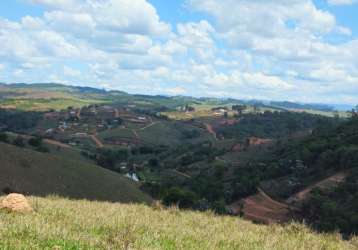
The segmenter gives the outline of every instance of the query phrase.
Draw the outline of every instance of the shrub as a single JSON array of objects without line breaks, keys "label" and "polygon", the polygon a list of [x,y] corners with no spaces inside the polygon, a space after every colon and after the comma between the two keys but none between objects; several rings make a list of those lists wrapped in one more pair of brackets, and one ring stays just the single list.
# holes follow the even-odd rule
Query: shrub
[{"label": "shrub", "polygon": [[8,143],[8,135],[5,133],[0,133],[0,142],[3,142]]},{"label": "shrub", "polygon": [[18,136],[14,139],[13,143],[15,146],[20,147],[25,147],[25,143],[23,137],[19,136]]},{"label": "shrub", "polygon": [[35,137],[30,139],[29,139],[28,143],[29,145],[34,147],[38,147],[42,146],[42,138],[40,137]]}]

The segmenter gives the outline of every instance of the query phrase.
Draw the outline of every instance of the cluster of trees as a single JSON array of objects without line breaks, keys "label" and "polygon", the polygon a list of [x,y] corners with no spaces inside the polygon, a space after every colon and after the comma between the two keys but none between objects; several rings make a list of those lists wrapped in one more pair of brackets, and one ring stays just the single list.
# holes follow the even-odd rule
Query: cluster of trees
[{"label": "cluster of trees", "polygon": [[36,112],[26,112],[16,111],[12,110],[0,109],[0,128],[5,129],[8,131],[21,131],[32,128],[37,125],[37,124],[42,118],[42,113]]},{"label": "cluster of trees", "polygon": [[32,147],[36,150],[40,152],[46,153],[50,151],[49,150],[43,143],[43,139],[40,137],[33,137],[27,140],[22,136],[20,135],[16,136],[13,140],[11,140],[7,133],[0,133],[0,142],[6,143],[10,143],[18,147],[22,147],[20,148],[26,147],[26,143],[27,144]]},{"label": "cluster of trees", "polygon": [[[226,196],[224,176],[227,171],[226,164],[215,160],[216,156],[222,154],[222,151],[215,148],[210,142],[201,144],[185,144],[173,149],[169,149],[156,157],[149,160],[148,164],[150,169],[156,171],[156,175],[162,177],[153,182],[144,183],[143,189],[148,192],[154,197],[162,200],[165,205],[176,205],[182,208],[188,208],[200,210],[205,210],[210,209],[219,213],[226,213]],[[167,174],[169,169],[173,169],[184,172],[190,172],[191,178],[177,175],[169,177]],[[197,164],[201,165],[205,162],[205,167],[194,166]]]},{"label": "cluster of trees", "polygon": [[290,189],[285,187],[284,192],[279,192],[282,198],[286,198],[311,183],[326,177],[330,174],[345,171],[350,173],[346,181],[336,188],[325,190],[315,190],[311,198],[304,204],[303,215],[306,220],[319,230],[331,231],[338,230],[345,234],[358,233],[358,219],[357,215],[358,207],[358,117],[353,117],[344,123],[335,124],[329,123],[322,124],[314,130],[310,136],[305,139],[298,141],[292,141],[279,146],[270,156],[267,160],[256,165],[258,171],[257,176],[261,175],[261,179],[268,178],[276,178],[285,176],[289,176],[298,183],[298,187]]},{"label": "cluster of trees", "polygon": [[245,105],[233,105],[232,108],[233,111],[237,111],[240,116],[242,115],[243,111],[247,109],[247,106]]},{"label": "cluster of trees", "polygon": [[290,136],[296,132],[310,130],[322,124],[329,124],[334,122],[337,120],[316,115],[305,113],[281,112],[271,112],[267,111],[261,114],[245,114],[241,116],[242,118],[239,123],[229,126],[225,126],[221,127],[216,130],[217,134],[221,135],[225,138],[246,138],[251,136],[265,138],[277,138]]},{"label": "cluster of trees", "polygon": [[310,223],[317,229],[321,231],[338,231],[348,236],[353,234],[357,235],[358,233],[358,169],[354,169],[345,182],[332,190],[323,190],[317,189],[312,193],[311,198],[307,201],[303,207],[303,212],[309,223]]},{"label": "cluster of trees", "polygon": [[167,150],[167,147],[165,146],[155,146],[141,145],[143,146],[133,147],[131,149],[131,154],[134,155],[145,155],[156,154],[156,155]]},{"label": "cluster of trees", "polygon": [[182,131],[182,135],[183,139],[192,139],[199,138],[201,134],[200,133],[197,129],[194,129],[190,130],[184,130]]},{"label": "cluster of trees", "polygon": [[193,152],[189,152],[180,158],[180,165],[183,166],[187,166],[192,164],[196,162],[204,161],[209,161],[209,162],[214,160],[216,155],[215,150],[212,149],[208,147],[206,148],[204,147],[200,149]]},{"label": "cluster of trees", "polygon": [[129,153],[127,149],[116,150],[106,149],[98,149],[97,153],[92,155],[91,154],[87,155],[89,157],[94,159],[98,165],[102,167],[113,171],[120,172],[120,167],[119,169],[118,163],[127,161],[129,156]]}]

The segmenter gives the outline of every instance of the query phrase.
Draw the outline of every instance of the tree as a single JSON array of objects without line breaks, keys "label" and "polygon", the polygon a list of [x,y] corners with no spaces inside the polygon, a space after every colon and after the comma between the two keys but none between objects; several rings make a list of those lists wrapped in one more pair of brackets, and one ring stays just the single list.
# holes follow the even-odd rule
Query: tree
[{"label": "tree", "polygon": [[25,143],[23,138],[22,136],[18,136],[14,139],[13,143],[15,146],[20,147],[25,147]]},{"label": "tree", "polygon": [[228,208],[227,210],[225,202],[222,198],[221,200],[217,201],[214,202],[212,206],[213,210],[218,214],[227,214],[228,212]]},{"label": "tree", "polygon": [[164,204],[169,206],[170,205],[178,205],[180,209],[181,208],[189,208],[193,207],[193,206],[197,200],[197,199],[196,195],[192,192],[184,190],[178,187],[171,187],[167,192],[163,199]]},{"label": "tree", "polygon": [[0,142],[4,142],[7,143],[8,141],[8,135],[5,133],[0,133]]},{"label": "tree", "polygon": [[238,115],[242,115],[242,112],[247,108],[246,105],[233,105],[232,107],[232,111],[233,110],[238,112]]},{"label": "tree", "polygon": [[38,147],[42,146],[42,142],[43,142],[41,137],[35,137],[30,139],[29,138],[28,144],[34,147]]},{"label": "tree", "polygon": [[36,146],[36,151],[44,153],[46,153],[50,152],[49,148],[46,147],[42,145],[41,145],[37,147]]},{"label": "tree", "polygon": [[352,109],[351,113],[352,117],[358,117],[358,105],[357,105]]},{"label": "tree", "polygon": [[159,162],[158,159],[154,158],[153,158],[148,161],[150,162],[148,162],[151,167],[155,167],[159,166]]}]

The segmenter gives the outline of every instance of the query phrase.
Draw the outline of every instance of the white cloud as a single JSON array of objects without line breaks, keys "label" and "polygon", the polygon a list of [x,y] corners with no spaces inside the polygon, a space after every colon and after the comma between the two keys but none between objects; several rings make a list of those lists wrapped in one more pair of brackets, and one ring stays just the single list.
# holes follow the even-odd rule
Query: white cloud
[{"label": "white cloud", "polygon": [[280,78],[276,76],[264,75],[266,74],[260,73],[254,73],[252,74],[248,73],[244,73],[243,75],[243,79],[249,84],[254,86],[254,88],[261,89],[261,88],[266,89],[278,89],[282,90],[291,89],[292,87],[291,85]]},{"label": "white cloud", "polygon": [[[153,35],[163,35],[170,32],[170,26],[160,20],[155,8],[145,0],[89,0],[85,1],[59,0],[55,1],[45,0],[31,0],[38,4],[49,5],[53,8],[44,14],[46,19],[52,26],[61,29],[83,29],[88,32],[95,31],[93,28],[106,32],[112,33],[116,32],[128,34]],[[64,8],[71,7],[71,9]]]},{"label": "white cloud", "polygon": [[81,75],[81,71],[77,70],[67,66],[64,66],[63,68],[63,72],[65,76],[72,77],[79,77]]},{"label": "white cloud", "polygon": [[[188,5],[196,10],[204,11],[212,15],[217,18],[219,32],[226,33],[235,30],[243,34],[249,34],[253,33],[261,36],[268,37],[274,36],[279,34],[283,31],[287,31],[287,21],[294,21],[296,28],[321,33],[329,32],[335,25],[335,17],[328,12],[317,9],[313,3],[309,0],[290,0],[286,1],[268,0],[267,1],[255,0],[250,1],[246,0],[188,0]],[[235,15],[229,14],[230,13],[235,13]]]},{"label": "white cloud", "polygon": [[328,3],[331,5],[350,5],[357,2],[356,0],[328,0]]},{"label": "white cloud", "polygon": [[[208,96],[246,98],[283,99],[307,101],[327,101],[334,95],[343,101],[358,102],[358,96],[351,96],[358,91],[358,57],[354,56],[358,48],[358,44],[349,28],[340,26],[332,13],[320,9],[310,0],[187,0],[187,6],[193,11],[204,12],[213,18],[206,20],[178,23],[172,28],[169,24],[162,21],[155,8],[146,0],[27,0],[35,4],[40,4],[46,8],[42,17],[25,16],[16,22],[0,18],[0,65],[6,65],[6,71],[2,70],[2,80],[38,82],[55,81],[66,83],[90,84],[93,86],[152,94],[189,94],[199,96]],[[326,36],[343,38],[343,42],[332,44]]]}]

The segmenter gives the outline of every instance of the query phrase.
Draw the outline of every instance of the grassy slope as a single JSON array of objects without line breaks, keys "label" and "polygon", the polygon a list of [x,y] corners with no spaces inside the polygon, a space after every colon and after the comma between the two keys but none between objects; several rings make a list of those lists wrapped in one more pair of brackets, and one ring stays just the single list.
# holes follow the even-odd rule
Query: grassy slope
[{"label": "grassy slope", "polygon": [[[188,124],[182,123],[177,123],[166,121],[160,121],[142,130],[137,130],[139,137],[146,143],[160,145],[166,145],[170,146],[174,145],[178,145],[182,143],[198,143],[202,141],[211,140],[211,135],[206,132]],[[182,133],[184,130],[189,131],[194,130],[198,131],[201,135],[197,138],[191,139],[184,139]]]},{"label": "grassy slope", "polygon": [[290,249],[357,249],[358,245],[357,238],[350,241],[342,241],[338,235],[330,234],[315,234],[303,225],[293,224],[285,226],[274,225],[268,226],[258,225],[233,217],[221,217],[208,213],[181,211],[174,209],[163,210],[155,209],[142,205],[129,205],[82,201],[71,201],[54,197],[45,198],[31,198],[30,201],[35,209],[35,213],[23,215],[15,215],[0,211],[0,249],[137,249],[279,249],[285,250]]},{"label": "grassy slope", "polygon": [[56,194],[67,197],[76,198],[83,198],[97,200],[119,201],[126,202],[150,202],[151,199],[141,192],[135,184],[120,175],[82,161],[73,161],[55,155],[39,153],[28,149],[23,149],[10,145],[0,143],[0,193],[4,188],[8,187],[16,191],[28,194],[44,196],[50,194]]}]

